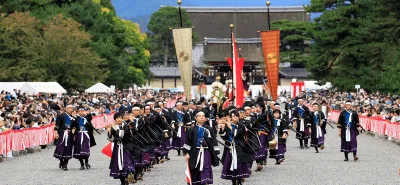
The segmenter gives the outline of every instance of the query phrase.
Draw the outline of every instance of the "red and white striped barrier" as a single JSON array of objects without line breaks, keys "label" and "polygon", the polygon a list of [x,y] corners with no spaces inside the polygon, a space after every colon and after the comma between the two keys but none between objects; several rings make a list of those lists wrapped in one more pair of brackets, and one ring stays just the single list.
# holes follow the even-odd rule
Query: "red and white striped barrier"
[{"label": "red and white striped barrier", "polygon": [[[360,124],[365,130],[382,135],[388,136],[400,140],[400,124],[396,122],[390,122],[390,121],[379,118],[362,116],[359,116]],[[337,122],[340,114],[340,111],[332,111],[329,120],[336,122]]]},{"label": "red and white striped barrier", "polygon": [[31,128],[20,130],[12,130],[5,132],[0,133],[0,154],[6,154],[12,150],[17,151],[25,150],[27,148],[41,145],[45,145],[51,143],[54,139],[54,129],[55,125],[52,124],[47,125],[35,128]]}]

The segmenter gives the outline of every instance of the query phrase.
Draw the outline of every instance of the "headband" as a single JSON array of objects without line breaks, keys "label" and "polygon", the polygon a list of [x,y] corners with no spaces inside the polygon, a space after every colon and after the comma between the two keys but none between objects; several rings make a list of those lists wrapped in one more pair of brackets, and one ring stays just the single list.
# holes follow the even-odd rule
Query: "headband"
[{"label": "headband", "polygon": [[197,112],[195,116],[197,117],[200,113],[204,114],[204,112],[203,111],[199,111],[198,114]]}]

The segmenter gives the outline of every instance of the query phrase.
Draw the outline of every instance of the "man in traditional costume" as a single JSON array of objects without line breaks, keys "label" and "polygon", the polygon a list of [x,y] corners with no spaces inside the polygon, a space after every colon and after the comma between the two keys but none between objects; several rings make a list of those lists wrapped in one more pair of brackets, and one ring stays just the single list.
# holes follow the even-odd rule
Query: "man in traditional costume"
[{"label": "man in traditional costume", "polygon": [[348,100],[345,105],[345,109],[343,110],[339,116],[339,120],[338,121],[337,126],[339,129],[338,133],[341,138],[341,152],[344,152],[345,157],[344,161],[348,161],[348,153],[352,152],[353,153],[354,161],[356,161],[360,158],[357,155],[357,137],[359,134],[360,129],[361,131],[361,126],[359,122],[359,118],[357,112],[356,112],[351,109],[352,105],[352,101]]}]

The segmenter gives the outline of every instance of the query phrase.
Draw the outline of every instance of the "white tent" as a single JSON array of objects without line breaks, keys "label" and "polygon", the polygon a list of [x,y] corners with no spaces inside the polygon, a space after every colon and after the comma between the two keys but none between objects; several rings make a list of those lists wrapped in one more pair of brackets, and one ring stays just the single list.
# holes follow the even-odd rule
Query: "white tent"
[{"label": "white tent", "polygon": [[20,90],[20,88],[27,82],[0,82],[0,91],[4,91],[3,90],[8,92],[12,92],[15,89]]},{"label": "white tent", "polygon": [[66,91],[61,85],[56,82],[26,82],[20,89],[22,94],[23,93],[29,94],[31,95],[41,93],[50,93],[54,94],[61,93],[66,93]]},{"label": "white tent", "polygon": [[87,93],[114,93],[114,90],[105,85],[101,83],[97,83],[84,91]]}]

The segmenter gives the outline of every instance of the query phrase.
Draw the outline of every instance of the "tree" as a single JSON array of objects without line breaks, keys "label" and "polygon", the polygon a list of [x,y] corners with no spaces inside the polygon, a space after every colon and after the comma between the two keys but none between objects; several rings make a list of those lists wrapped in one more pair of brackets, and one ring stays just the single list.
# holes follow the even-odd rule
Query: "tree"
[{"label": "tree", "polygon": [[[169,28],[178,28],[180,25],[179,11],[178,8],[172,7],[161,7],[158,11],[153,13],[150,19],[148,26],[149,31],[148,34],[152,61],[163,61],[165,67],[168,65],[168,61],[172,58],[176,58],[175,48],[173,43],[173,39],[172,32]],[[192,22],[190,21],[188,13],[182,8],[182,21],[183,27],[192,27]]]},{"label": "tree", "polygon": [[[145,55],[149,55],[148,50],[147,38],[141,34],[137,34],[136,31],[130,31],[126,28],[126,24],[117,17],[110,0],[84,0],[80,1],[72,0],[33,0],[27,1],[18,0],[14,1],[1,1],[0,4],[0,16],[5,14],[9,15],[16,11],[31,11],[30,13],[40,21],[39,26],[45,25],[52,21],[54,17],[61,14],[66,18],[71,18],[82,25],[80,29],[89,34],[91,39],[85,44],[95,53],[106,62],[98,66],[101,70],[110,71],[108,77],[103,81],[109,85],[117,85],[118,88],[124,88],[131,84],[143,85],[148,77],[149,71],[148,66],[149,58]],[[143,48],[136,50],[141,52],[137,52],[132,58],[132,53],[127,53],[126,49],[137,45]],[[128,43],[127,38],[138,37],[145,39],[138,43]],[[140,74],[136,78],[132,78],[132,70],[135,75]],[[138,61],[141,65],[137,65]],[[136,60],[134,62],[129,60]]]},{"label": "tree", "polygon": [[[312,47],[312,59],[308,62],[307,66],[315,78],[323,82],[330,81],[335,86],[342,90],[353,90],[355,84],[359,84],[364,88],[371,91],[379,90],[382,92],[399,92],[398,82],[393,82],[390,76],[398,74],[393,71],[400,71],[398,63],[399,53],[399,12],[399,2],[391,0],[383,0],[387,3],[370,0],[347,1],[341,0],[328,1],[312,0],[310,5],[307,10],[313,12],[322,13],[321,17],[316,18],[310,30],[315,42]],[[391,6],[387,5],[391,2]]]},{"label": "tree", "polygon": [[70,18],[65,19],[61,14],[53,18],[46,26],[43,30],[44,49],[43,60],[46,61],[47,74],[49,74],[49,79],[59,82],[60,84],[68,89],[82,90],[87,87],[94,84],[94,83],[103,81],[108,76],[108,71],[98,68],[105,62],[96,53],[92,52],[90,48],[87,47],[90,40],[90,35],[80,30],[81,25],[72,19]]},{"label": "tree", "polygon": [[35,18],[30,16],[29,13],[14,13],[0,21],[0,59],[1,63],[0,68],[0,81],[39,81],[45,79],[45,71],[42,67],[41,58],[43,40],[42,40],[38,25],[39,25],[39,21]]},{"label": "tree", "polygon": [[272,23],[271,25],[272,29],[280,30],[281,36],[281,44],[280,49],[281,53],[280,62],[289,62],[294,65],[305,66],[306,62],[311,58],[309,54],[310,50],[311,36],[308,31],[310,24],[309,22],[294,21],[284,20],[280,20]]}]

